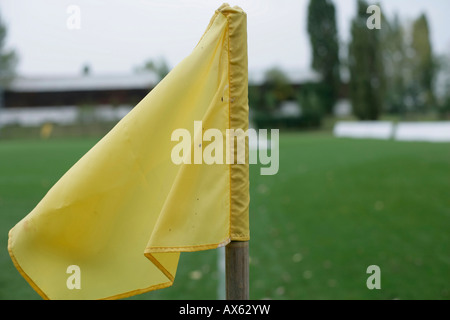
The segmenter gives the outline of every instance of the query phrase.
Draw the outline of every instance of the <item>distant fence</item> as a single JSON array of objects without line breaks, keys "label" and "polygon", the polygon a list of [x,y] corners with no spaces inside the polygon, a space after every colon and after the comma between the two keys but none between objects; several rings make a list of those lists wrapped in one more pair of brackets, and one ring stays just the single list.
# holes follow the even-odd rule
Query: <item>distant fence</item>
[{"label": "distant fence", "polygon": [[378,121],[350,122],[342,121],[335,124],[334,129],[334,135],[338,137],[364,138],[385,139],[390,139],[392,136],[393,126],[392,122]]},{"label": "distant fence", "polygon": [[336,137],[355,138],[384,139],[382,140],[392,139],[400,141],[417,141],[440,142],[450,142],[450,121],[424,122],[405,122],[395,123],[388,121],[363,121],[357,122],[341,121],[336,123],[333,129],[333,132]]},{"label": "distant fence", "polygon": [[408,123],[400,123],[396,126],[395,137],[396,140],[409,141],[422,141],[445,142],[450,142],[450,120],[445,122],[430,122]]}]

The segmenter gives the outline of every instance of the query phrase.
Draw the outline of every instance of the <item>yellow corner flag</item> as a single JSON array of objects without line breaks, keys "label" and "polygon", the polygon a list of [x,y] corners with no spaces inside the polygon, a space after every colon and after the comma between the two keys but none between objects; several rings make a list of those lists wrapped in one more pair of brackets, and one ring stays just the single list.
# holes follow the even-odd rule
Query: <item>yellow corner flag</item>
[{"label": "yellow corner flag", "polygon": [[[55,184],[33,210],[10,230],[8,248],[12,261],[21,274],[44,299],[116,299],[170,286],[174,280],[180,253],[216,248],[232,241],[245,241],[249,239],[248,140],[245,141],[245,163],[225,163],[206,161],[188,161],[218,144],[218,132],[228,139],[233,129],[248,130],[248,98],[246,14],[239,8],[223,4],[215,13],[201,39],[190,55],[178,65],[126,116]],[[182,137],[173,134],[179,128],[190,132],[189,150],[183,149],[182,163],[173,159],[177,143]],[[237,160],[239,156],[233,142],[223,143],[227,156]],[[205,135],[212,128],[214,135]]]}]

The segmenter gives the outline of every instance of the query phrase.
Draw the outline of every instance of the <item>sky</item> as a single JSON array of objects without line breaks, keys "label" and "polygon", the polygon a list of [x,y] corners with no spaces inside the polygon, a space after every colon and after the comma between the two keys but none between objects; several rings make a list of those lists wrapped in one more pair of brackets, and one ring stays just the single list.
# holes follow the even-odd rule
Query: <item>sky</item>
[{"label": "sky", "polygon": [[[128,74],[148,60],[164,58],[172,68],[191,52],[203,33],[214,12],[224,1],[208,0],[24,0],[0,0],[0,15],[8,28],[7,47],[15,49],[19,53],[18,75],[26,76],[79,75],[84,65],[89,64],[92,74]],[[249,70],[261,71],[276,66],[286,70],[309,70],[311,61],[310,43],[306,29],[308,0],[236,0],[227,2],[232,6],[238,5],[247,13]],[[433,49],[439,54],[450,54],[450,25],[448,17],[450,10],[450,0],[381,0],[376,2],[368,0],[368,4],[379,4],[381,11],[389,17],[396,13],[406,21],[412,21],[423,12],[427,15],[430,26]],[[336,7],[339,38],[344,45],[349,41],[350,24],[356,9],[356,0],[333,0]],[[67,23],[73,13],[67,10],[72,4],[78,7],[80,14],[80,29],[70,29]]]}]

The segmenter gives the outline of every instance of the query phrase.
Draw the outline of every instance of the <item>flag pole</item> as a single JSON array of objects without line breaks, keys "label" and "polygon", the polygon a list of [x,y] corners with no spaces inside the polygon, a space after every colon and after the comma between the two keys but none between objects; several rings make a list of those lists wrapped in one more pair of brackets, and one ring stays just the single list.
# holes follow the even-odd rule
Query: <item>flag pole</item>
[{"label": "flag pole", "polygon": [[[237,142],[238,148],[234,148],[234,135],[230,144],[232,158],[230,172],[230,186],[231,190],[230,197],[230,231],[231,241],[225,247],[225,288],[227,300],[249,300],[249,223],[248,219],[249,213],[249,196],[248,139],[245,139],[245,162],[241,163],[238,159],[238,149],[241,144],[238,137]],[[247,43],[247,17],[245,12],[240,8],[236,6],[232,8],[228,4],[224,4],[218,9],[227,19],[228,44],[227,42],[229,71],[228,85],[229,103],[229,128],[241,132],[247,131],[248,127],[248,66]]]},{"label": "flag pole", "polygon": [[249,300],[249,241],[232,241],[225,247],[226,265],[226,300]]}]

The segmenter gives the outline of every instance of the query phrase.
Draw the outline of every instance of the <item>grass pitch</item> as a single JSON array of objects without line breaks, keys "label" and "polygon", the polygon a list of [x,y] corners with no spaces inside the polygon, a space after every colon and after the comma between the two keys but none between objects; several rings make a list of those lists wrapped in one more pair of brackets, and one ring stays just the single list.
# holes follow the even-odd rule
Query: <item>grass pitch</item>
[{"label": "grass pitch", "polygon": [[[313,133],[281,133],[280,138],[280,165],[278,175],[261,177],[258,165],[250,165],[251,225],[250,258],[250,298],[256,299],[450,299],[450,144],[364,140],[337,139],[327,134]],[[7,236],[10,228],[32,210],[53,184],[85,153],[96,143],[96,139],[74,139],[0,141],[0,299],[41,299],[14,268],[7,251]],[[173,287],[136,296],[131,299],[214,299],[218,297],[217,288],[222,274],[218,271],[218,250],[182,254]],[[365,272],[370,265],[379,265],[381,273],[381,289],[369,290],[365,284],[369,275]]]}]

